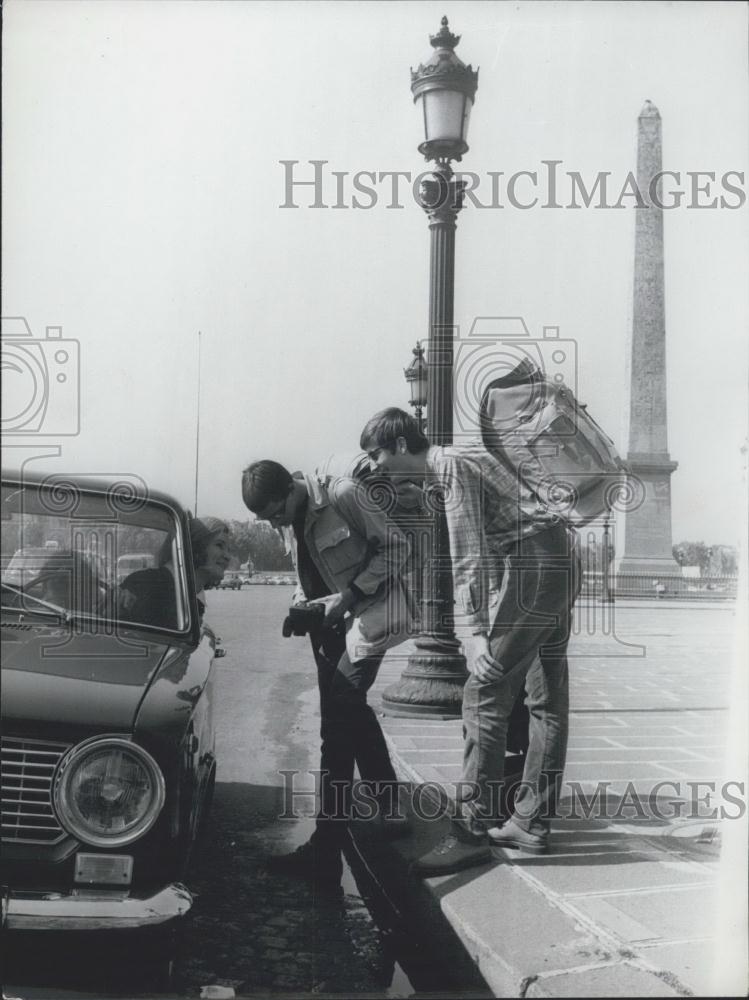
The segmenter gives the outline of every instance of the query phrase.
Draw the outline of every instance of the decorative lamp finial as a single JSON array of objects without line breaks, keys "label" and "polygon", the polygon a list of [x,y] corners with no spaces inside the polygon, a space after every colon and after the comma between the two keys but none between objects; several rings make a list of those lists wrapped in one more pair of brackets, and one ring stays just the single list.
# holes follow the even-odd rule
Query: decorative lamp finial
[{"label": "decorative lamp finial", "polygon": [[452,50],[457,46],[460,41],[461,36],[456,36],[449,31],[447,16],[443,16],[441,20],[441,30],[435,35],[430,35],[430,44],[435,48],[440,48]]}]

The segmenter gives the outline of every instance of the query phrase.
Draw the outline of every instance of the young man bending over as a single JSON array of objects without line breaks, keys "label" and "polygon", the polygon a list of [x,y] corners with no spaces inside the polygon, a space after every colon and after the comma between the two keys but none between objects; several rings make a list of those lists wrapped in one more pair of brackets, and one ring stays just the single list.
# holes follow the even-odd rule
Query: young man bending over
[{"label": "young man bending over", "polygon": [[[572,609],[579,591],[580,574],[575,532],[542,505],[511,469],[479,442],[432,448],[413,418],[398,408],[388,408],[373,416],[362,431],[360,444],[380,473],[442,488],[455,501],[446,505],[454,587],[456,632],[463,644],[469,673],[464,690],[462,711],[464,736],[462,810],[447,838],[413,865],[413,870],[424,875],[445,874],[491,860],[491,844],[537,853],[547,851],[550,823],[565,763],[568,728],[568,670],[566,654]],[[512,817],[501,827],[497,825],[498,804],[504,773],[508,718],[523,683],[529,712],[529,747]],[[496,614],[489,615],[489,587],[492,571],[505,580]]]}]

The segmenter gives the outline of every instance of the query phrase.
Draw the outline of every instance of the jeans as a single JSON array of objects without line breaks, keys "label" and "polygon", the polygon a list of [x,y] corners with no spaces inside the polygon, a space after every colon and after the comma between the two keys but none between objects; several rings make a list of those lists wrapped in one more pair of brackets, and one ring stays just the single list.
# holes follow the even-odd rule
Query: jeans
[{"label": "jeans", "polygon": [[319,848],[340,849],[351,805],[351,790],[355,762],[362,781],[371,785],[380,808],[386,808],[397,787],[397,779],[378,719],[367,701],[367,692],[374,682],[382,660],[382,655],[351,662],[346,652],[344,634],[324,629],[311,637],[318,671],[321,705],[321,801],[313,840]]},{"label": "jeans", "polygon": [[489,638],[490,652],[505,670],[500,680],[484,684],[470,675],[464,687],[462,715],[464,740],[463,783],[459,791],[469,829],[476,833],[497,822],[504,769],[509,715],[524,682],[529,713],[529,745],[521,782],[515,797],[512,821],[526,831],[543,834],[548,831],[565,764],[568,732],[569,692],[567,654],[572,608],[581,588],[580,561],[566,528],[560,524],[519,541],[508,552],[505,568],[506,581]]}]

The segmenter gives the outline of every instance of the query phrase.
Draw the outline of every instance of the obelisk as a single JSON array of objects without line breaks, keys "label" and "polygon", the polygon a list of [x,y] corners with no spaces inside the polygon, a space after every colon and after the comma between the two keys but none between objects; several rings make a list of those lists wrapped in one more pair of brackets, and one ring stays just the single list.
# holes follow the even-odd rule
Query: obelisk
[{"label": "obelisk", "polygon": [[628,505],[625,515],[624,552],[617,565],[617,572],[660,575],[681,574],[672,553],[670,476],[679,464],[671,460],[668,450],[664,286],[663,212],[652,196],[662,204],[661,181],[655,183],[653,192],[651,187],[662,166],[661,118],[656,106],[647,100],[638,118],[637,184],[647,207],[636,207],[633,307],[631,350],[628,463],[631,473],[630,489],[635,502]]}]

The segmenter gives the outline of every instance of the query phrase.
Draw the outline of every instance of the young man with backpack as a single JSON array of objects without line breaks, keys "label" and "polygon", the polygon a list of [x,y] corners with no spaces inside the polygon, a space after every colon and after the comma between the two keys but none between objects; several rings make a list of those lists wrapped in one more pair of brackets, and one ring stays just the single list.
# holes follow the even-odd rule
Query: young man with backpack
[{"label": "young man with backpack", "polygon": [[[363,429],[360,443],[379,473],[429,487],[434,484],[444,491],[454,587],[456,633],[462,642],[469,673],[463,696],[464,755],[461,785],[462,812],[443,841],[411,867],[424,876],[446,874],[490,861],[492,844],[538,854],[547,851],[550,823],[565,763],[568,726],[568,672],[566,655],[572,608],[579,592],[580,568],[575,533],[560,516],[541,503],[512,467],[480,442],[433,448],[412,417],[398,408],[389,408],[374,415]],[[500,828],[497,820],[504,770],[508,717],[524,682],[530,715],[529,746],[512,817]],[[492,574],[505,577],[499,604],[490,621],[488,587]]]}]

